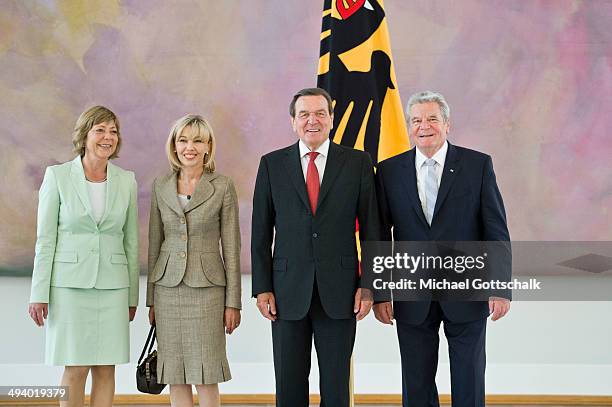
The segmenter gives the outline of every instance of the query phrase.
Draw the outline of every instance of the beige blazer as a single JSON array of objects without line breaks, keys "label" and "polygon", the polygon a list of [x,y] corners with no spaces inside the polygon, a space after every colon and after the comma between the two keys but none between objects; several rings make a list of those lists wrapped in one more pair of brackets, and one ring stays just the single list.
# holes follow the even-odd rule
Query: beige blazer
[{"label": "beige blazer", "polygon": [[234,185],[231,179],[218,173],[203,173],[191,199],[183,211],[177,198],[177,173],[173,172],[155,180],[152,191],[149,232],[147,306],[154,306],[154,284],[169,287],[177,286],[183,281],[191,287],[225,286],[225,306],[241,309],[240,239],[238,201]]}]

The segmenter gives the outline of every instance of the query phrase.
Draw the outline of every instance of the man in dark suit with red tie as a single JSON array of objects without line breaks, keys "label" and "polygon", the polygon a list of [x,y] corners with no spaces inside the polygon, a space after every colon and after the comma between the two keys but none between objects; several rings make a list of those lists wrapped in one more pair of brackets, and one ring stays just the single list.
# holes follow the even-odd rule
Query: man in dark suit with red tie
[{"label": "man in dark suit with red tie", "polygon": [[307,407],[309,398],[308,379],[311,361],[311,349],[313,336],[319,363],[321,406],[344,407],[349,405],[350,395],[349,382],[350,362],[355,336],[356,322],[367,315],[372,305],[371,293],[361,289],[356,246],[355,219],[359,220],[361,240],[378,240],[379,226],[372,164],[369,154],[331,143],[329,137],[333,122],[332,100],[324,89],[308,88],[297,92],[290,105],[291,126],[300,139],[293,145],[264,155],[261,159],[257,176],[253,201],[251,251],[252,265],[252,293],[263,316],[271,320],[276,384],[276,405],[284,407]]},{"label": "man in dark suit with red tie", "polygon": [[[407,110],[409,133],[416,148],[381,162],[377,169],[377,191],[383,223],[383,240],[391,240],[391,231],[394,241],[428,242],[435,241],[454,242],[477,241],[510,241],[503,201],[496,183],[491,157],[485,154],[448,143],[450,109],[444,97],[439,93],[427,91],[413,95],[409,100]],[[487,301],[399,301],[378,303],[374,306],[375,318],[390,325],[396,319],[402,366],[403,407],[427,407],[439,405],[435,379],[438,359],[439,329],[442,322],[449,347],[451,374],[452,407],[476,407],[485,405],[485,338],[487,317],[497,320],[508,312],[510,305],[509,299],[492,297]]]}]

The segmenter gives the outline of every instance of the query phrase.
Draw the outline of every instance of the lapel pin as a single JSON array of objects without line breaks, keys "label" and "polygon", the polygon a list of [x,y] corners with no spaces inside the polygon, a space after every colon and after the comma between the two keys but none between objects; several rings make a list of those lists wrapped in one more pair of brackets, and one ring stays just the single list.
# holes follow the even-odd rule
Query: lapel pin
[{"label": "lapel pin", "polygon": [[452,174],[454,171],[454,169],[451,168],[450,171]]}]

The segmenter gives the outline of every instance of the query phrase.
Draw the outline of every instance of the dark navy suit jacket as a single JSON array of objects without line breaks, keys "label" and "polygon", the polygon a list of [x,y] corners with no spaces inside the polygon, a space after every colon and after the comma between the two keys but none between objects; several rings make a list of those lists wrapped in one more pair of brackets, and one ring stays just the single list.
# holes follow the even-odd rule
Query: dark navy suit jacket
[{"label": "dark navy suit jacket", "polygon": [[[391,230],[393,226],[393,240],[398,241],[509,241],[509,237],[504,206],[501,195],[496,183],[491,157],[476,151],[449,144],[431,226],[426,221],[418,195],[415,165],[415,148],[379,163],[376,176],[377,194],[383,226],[383,240],[391,240]],[[466,322],[488,317],[488,303],[471,301],[459,302],[439,302],[447,319],[454,322]],[[395,301],[394,306],[394,315],[397,320],[412,324],[420,324],[426,317],[431,303],[425,301],[413,302],[403,302]]]}]

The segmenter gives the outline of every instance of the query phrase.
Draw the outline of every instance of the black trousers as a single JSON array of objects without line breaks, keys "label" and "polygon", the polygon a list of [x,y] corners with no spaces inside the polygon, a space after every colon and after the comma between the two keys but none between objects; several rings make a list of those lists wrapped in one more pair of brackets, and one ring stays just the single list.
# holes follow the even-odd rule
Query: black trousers
[{"label": "black trousers", "polygon": [[485,374],[486,356],[485,352],[486,318],[468,322],[458,323],[447,320],[438,302],[432,302],[425,321],[415,326],[397,321],[397,332],[399,341],[402,367],[402,407],[439,407],[438,393],[435,382],[438,360],[439,336],[440,323],[444,322],[444,331],[448,342],[451,374],[451,394],[453,407],[485,407]]},{"label": "black trousers", "polygon": [[350,400],[349,378],[350,374],[350,361],[354,345],[356,328],[356,319],[332,319],[324,311],[315,285],[309,313],[302,320],[287,320],[277,319],[272,325],[273,348],[276,386],[276,407],[309,407],[309,376],[311,365],[311,353],[313,337],[319,365],[321,407],[348,407]]}]

